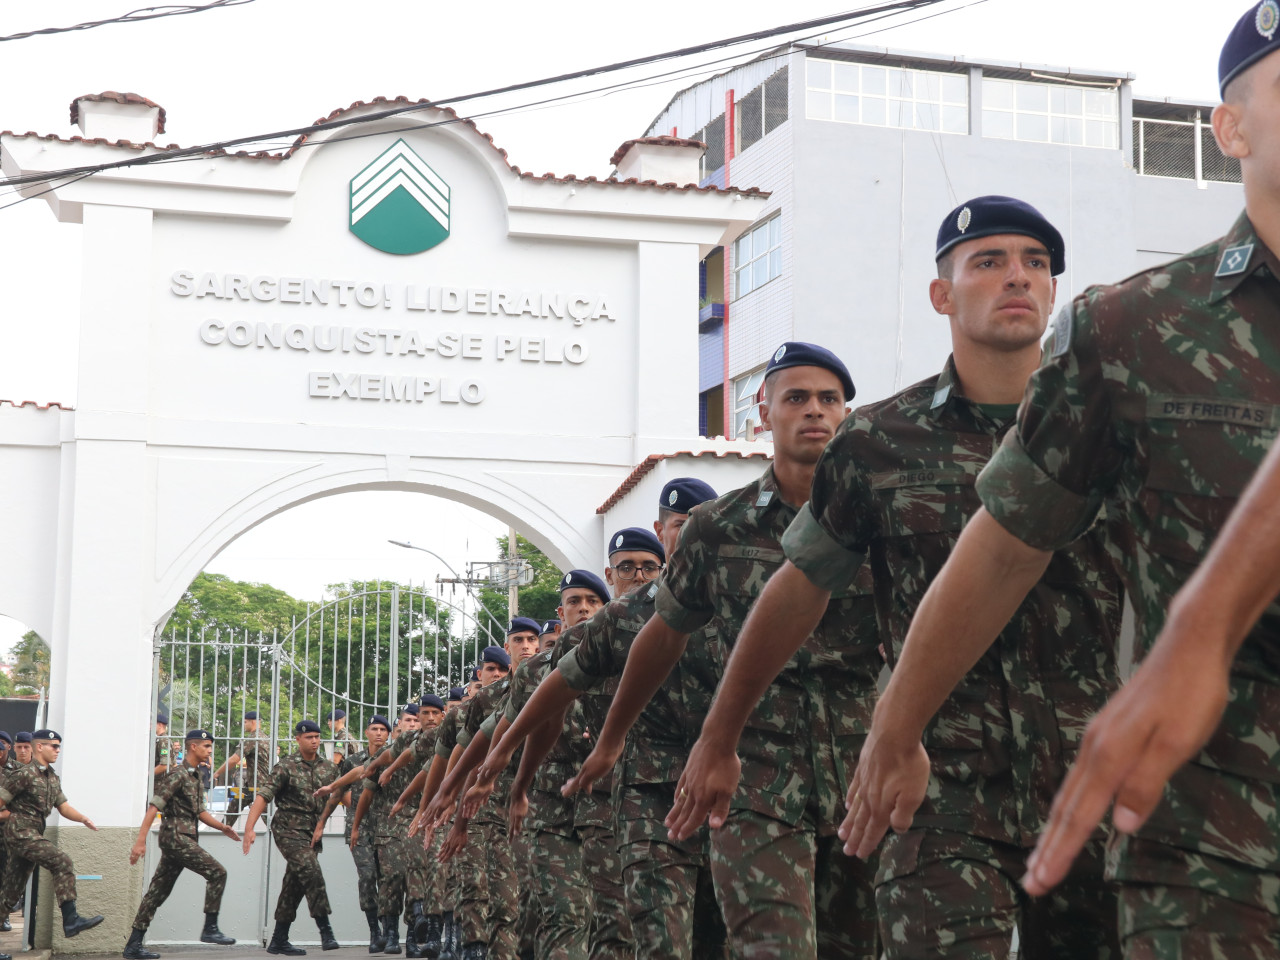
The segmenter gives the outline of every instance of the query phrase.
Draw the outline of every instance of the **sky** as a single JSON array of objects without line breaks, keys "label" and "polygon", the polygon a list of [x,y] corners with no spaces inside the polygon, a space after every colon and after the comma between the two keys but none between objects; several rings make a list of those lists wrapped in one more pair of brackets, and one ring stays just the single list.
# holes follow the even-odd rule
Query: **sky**
[{"label": "sky", "polygon": [[[670,4],[566,8],[506,0],[455,5],[417,0],[255,0],[203,13],[0,43],[0,130],[73,135],[67,108],[76,96],[108,90],[136,92],[166,107],[168,122],[159,142],[186,146],[305,125],[355,101],[382,96],[449,98],[634,58],[854,9],[843,4],[810,0],[681,5],[675,18]],[[1010,61],[1132,73],[1139,95],[1215,101],[1216,68],[1220,45],[1247,5],[1237,0],[1078,0],[1057,4],[1024,0],[944,0],[938,6],[865,25],[832,30],[817,39]],[[492,542],[504,526],[476,511],[413,494],[346,494],[304,505],[262,524],[223,551],[208,568],[238,579],[270,582],[300,597],[319,597],[325,584],[353,577],[431,580],[444,569],[427,555],[389,547],[388,537],[427,543],[460,570],[467,560],[493,559]],[[0,400],[75,403],[80,228],[57,222],[39,199],[18,204],[0,188]],[[505,97],[457,104],[525,171],[604,176],[619,143],[641,134],[677,91],[730,65],[723,64],[678,78],[654,81],[658,74],[732,55],[725,51]],[[0,35],[122,15],[136,0],[63,0],[56,4],[17,1],[0,11]],[[526,104],[626,80],[635,88],[531,109]],[[0,616],[0,653],[23,631]],[[521,107],[508,115],[479,115]],[[738,55],[767,47],[757,42]]]}]

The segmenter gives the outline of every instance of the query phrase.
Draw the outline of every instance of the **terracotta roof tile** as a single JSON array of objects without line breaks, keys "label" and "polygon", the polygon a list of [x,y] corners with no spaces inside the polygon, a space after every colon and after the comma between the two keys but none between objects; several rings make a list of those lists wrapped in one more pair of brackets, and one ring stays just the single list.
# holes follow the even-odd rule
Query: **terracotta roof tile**
[{"label": "terracotta roof tile", "polygon": [[70,121],[72,125],[77,124],[79,119],[78,103],[82,101],[99,102],[115,102],[121,104],[131,104],[142,105],[158,109],[158,132],[165,133],[166,110],[158,104],[137,94],[129,92],[121,93],[114,91],[105,91],[98,94],[86,94],[73,100],[70,106]]},{"label": "terracotta roof tile", "polygon": [[698,458],[711,456],[720,459],[735,455],[740,459],[770,459],[772,455],[764,451],[753,451],[749,452],[731,451],[721,452],[709,451],[680,451],[669,454],[652,454],[639,464],[615,491],[596,511],[597,515],[606,513],[615,506],[632,490],[662,461],[683,456]]},{"label": "terracotta roof tile", "polygon": [[59,402],[51,402],[42,404],[36,401],[14,401],[6,399],[0,399],[0,406],[10,406],[16,408],[22,408],[28,406],[32,406],[41,410],[56,409],[69,411],[75,408],[65,405]]},{"label": "terracotta roof tile", "polygon": [[616,167],[634,145],[656,145],[678,147],[687,147],[705,150],[707,145],[703,142],[697,140],[673,137],[663,136],[638,138],[629,140],[620,145],[609,161],[611,165]]}]

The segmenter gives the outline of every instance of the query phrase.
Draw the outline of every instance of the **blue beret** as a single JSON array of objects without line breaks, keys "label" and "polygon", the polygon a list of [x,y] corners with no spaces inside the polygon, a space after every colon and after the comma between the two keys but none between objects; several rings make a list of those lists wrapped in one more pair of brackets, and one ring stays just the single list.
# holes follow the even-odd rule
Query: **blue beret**
[{"label": "blue beret", "polygon": [[346,715],[346,711],[339,709],[333,709],[326,716],[325,720],[334,720],[345,719]]},{"label": "blue beret", "polygon": [[7,731],[0,730],[0,740],[1,740],[7,743],[11,746],[13,742],[11,735]]},{"label": "blue beret", "polygon": [[508,636],[520,632],[529,632],[538,633],[540,629],[539,623],[531,618],[518,616],[512,619],[506,632]]},{"label": "blue beret", "polygon": [[390,732],[391,725],[387,718],[382,715],[373,715],[369,722],[368,726],[380,725]]},{"label": "blue beret", "polygon": [[442,711],[445,709],[445,703],[441,698],[433,694],[428,694],[420,697],[420,707],[434,707]]},{"label": "blue beret", "polygon": [[451,701],[461,701],[465,695],[465,689],[461,686],[450,687],[448,699]]},{"label": "blue beret", "polygon": [[780,370],[793,367],[810,366],[822,368],[834,373],[839,379],[843,388],[845,401],[850,401],[855,397],[856,391],[852,378],[845,364],[833,353],[825,348],[811,343],[789,341],[784,343],[776,350],[766,366],[766,377]]},{"label": "blue beret", "polygon": [[62,742],[62,737],[56,731],[47,728],[43,728],[31,734],[32,741],[40,740],[43,741]]},{"label": "blue beret", "polygon": [[623,551],[641,551],[650,553],[657,557],[661,562],[665,563],[665,551],[661,543],[652,531],[637,527],[628,527],[616,532],[609,543],[609,555]]},{"label": "blue beret", "polygon": [[404,705],[401,709],[401,714],[407,714],[415,716],[419,715],[419,706],[415,703],[410,703]]},{"label": "blue beret", "polygon": [[482,662],[486,662],[493,663],[506,668],[510,668],[511,658],[502,647],[494,646],[487,646],[482,653]]},{"label": "blue beret", "polygon": [[162,711],[159,711],[156,716],[156,722],[162,723],[168,726],[169,720],[168,715]]},{"label": "blue beret", "polygon": [[674,478],[663,487],[659,500],[659,508],[687,515],[695,505],[717,498],[715,490],[708,484],[698,478]]},{"label": "blue beret", "polygon": [[1061,234],[1036,208],[1025,202],[1009,197],[993,195],[974,198],[951,211],[944,219],[938,231],[935,261],[961,242],[983,237],[1004,234],[1014,234],[1033,238],[1044,244],[1050,255],[1051,275],[1058,276],[1065,272],[1065,244]]},{"label": "blue beret", "polygon": [[595,575],[587,571],[579,569],[574,569],[565,574],[560,583],[558,589],[561,594],[571,588],[584,588],[596,593],[603,603],[609,603],[611,599],[608,589],[601,579]]},{"label": "blue beret", "polygon": [[555,632],[561,625],[561,621],[558,619],[550,619],[543,624],[540,631],[540,636],[546,635]]},{"label": "blue beret", "polygon": [[320,733],[320,727],[315,721],[309,720],[302,720],[294,727],[294,735],[298,736],[309,733]]},{"label": "blue beret", "polygon": [[32,739],[32,734],[28,731],[21,731],[16,734],[15,743],[31,743]]},{"label": "blue beret", "polygon": [[1220,92],[1224,95],[1229,83],[1251,66],[1280,47],[1280,4],[1275,0],[1263,0],[1252,5],[1237,23],[1229,35],[1220,55],[1219,66]]},{"label": "blue beret", "polygon": [[245,720],[259,720],[259,715],[257,711],[248,711],[244,713],[243,718]]},{"label": "blue beret", "polygon": [[212,742],[214,738],[210,732],[204,730],[197,729],[188,731],[184,739],[186,741],[193,741]]}]

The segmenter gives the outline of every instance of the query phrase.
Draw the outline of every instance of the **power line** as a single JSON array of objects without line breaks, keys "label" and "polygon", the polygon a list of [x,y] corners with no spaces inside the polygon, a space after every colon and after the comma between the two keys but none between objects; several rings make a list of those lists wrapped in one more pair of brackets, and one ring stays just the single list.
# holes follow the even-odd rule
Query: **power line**
[{"label": "power line", "polygon": [[[845,22],[863,20],[878,14],[909,11],[937,5],[943,0],[893,0],[888,2],[839,14],[781,26],[725,39],[536,80],[512,84],[479,92],[421,103],[409,104],[355,117],[347,117],[310,125],[130,158],[122,160],[0,180],[0,185],[20,186],[74,176],[199,156],[237,146],[271,140],[312,136],[316,133],[352,125],[375,122],[410,112],[440,107],[628,69],[662,61],[681,58],[728,47]],[[252,0],[226,0],[226,2],[248,2]]]},{"label": "power line", "polygon": [[255,0],[211,0],[211,2],[200,5],[169,5],[141,8],[116,17],[81,23],[69,26],[44,28],[0,37],[0,42],[24,39],[36,36],[76,32],[107,25],[136,22],[204,12],[213,9],[241,5],[253,2]]}]

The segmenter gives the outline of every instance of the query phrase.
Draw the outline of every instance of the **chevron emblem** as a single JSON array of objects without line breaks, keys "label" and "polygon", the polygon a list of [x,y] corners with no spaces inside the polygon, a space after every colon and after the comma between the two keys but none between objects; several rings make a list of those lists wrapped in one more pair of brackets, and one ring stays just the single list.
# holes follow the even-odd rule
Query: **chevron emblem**
[{"label": "chevron emblem", "polygon": [[403,255],[420,253],[441,243],[450,235],[450,186],[401,138],[350,180],[350,231],[365,243],[384,252]]}]

